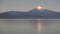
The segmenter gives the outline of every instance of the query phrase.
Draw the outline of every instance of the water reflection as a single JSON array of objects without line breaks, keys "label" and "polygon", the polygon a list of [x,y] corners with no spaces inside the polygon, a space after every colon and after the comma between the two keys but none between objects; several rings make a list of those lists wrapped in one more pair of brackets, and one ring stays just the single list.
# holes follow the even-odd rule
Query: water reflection
[{"label": "water reflection", "polygon": [[0,34],[60,34],[60,20],[34,20],[36,19],[33,20],[29,19],[31,20],[22,19],[24,20],[18,19],[0,19]]}]

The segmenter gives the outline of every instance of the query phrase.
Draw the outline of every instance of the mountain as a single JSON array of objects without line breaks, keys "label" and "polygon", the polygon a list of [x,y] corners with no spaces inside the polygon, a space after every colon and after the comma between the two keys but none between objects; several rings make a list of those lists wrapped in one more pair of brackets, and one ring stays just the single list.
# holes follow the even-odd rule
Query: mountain
[{"label": "mountain", "polygon": [[0,18],[36,18],[34,19],[39,18],[41,18],[44,19],[42,18],[47,19],[59,19],[60,17],[60,13],[59,12],[55,12],[51,10],[46,9],[43,7],[39,6],[27,12],[17,11],[10,11],[2,13],[0,13]]},{"label": "mountain", "polygon": [[0,18],[23,18],[27,13],[28,12],[24,12],[16,11],[6,11],[8,12],[0,13]]},{"label": "mountain", "polygon": [[30,11],[29,10],[29,15],[35,15],[35,17],[40,18],[38,17],[43,18],[60,18],[60,13],[59,12],[55,12],[51,10],[46,9],[40,10],[34,9]]}]

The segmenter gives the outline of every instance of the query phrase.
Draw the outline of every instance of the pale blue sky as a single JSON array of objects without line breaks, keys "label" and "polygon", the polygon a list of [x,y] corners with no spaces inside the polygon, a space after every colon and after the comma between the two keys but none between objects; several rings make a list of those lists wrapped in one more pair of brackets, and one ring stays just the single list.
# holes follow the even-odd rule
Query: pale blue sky
[{"label": "pale blue sky", "polygon": [[56,11],[54,10],[59,11],[60,11],[60,0],[0,0],[0,12],[5,11],[12,10],[16,11],[15,10],[21,11],[25,11],[30,10],[34,8],[39,5],[41,5],[48,9]]}]

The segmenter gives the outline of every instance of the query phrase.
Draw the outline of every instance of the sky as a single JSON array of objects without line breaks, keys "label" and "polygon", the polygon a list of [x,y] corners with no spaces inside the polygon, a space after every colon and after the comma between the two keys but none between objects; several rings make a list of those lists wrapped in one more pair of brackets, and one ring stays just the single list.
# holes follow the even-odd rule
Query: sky
[{"label": "sky", "polygon": [[48,9],[51,10],[58,11],[59,13],[60,9],[60,3],[59,5],[60,1],[60,0],[0,0],[0,12],[11,11],[28,11],[38,6],[39,5],[43,6]]}]

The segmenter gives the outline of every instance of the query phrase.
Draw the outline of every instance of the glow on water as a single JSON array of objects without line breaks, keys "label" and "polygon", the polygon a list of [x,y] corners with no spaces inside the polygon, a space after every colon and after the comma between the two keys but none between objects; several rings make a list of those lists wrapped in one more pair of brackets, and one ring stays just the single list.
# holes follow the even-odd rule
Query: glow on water
[{"label": "glow on water", "polygon": [[42,22],[43,21],[39,20],[37,22],[37,30],[38,34],[41,34],[42,32]]}]

